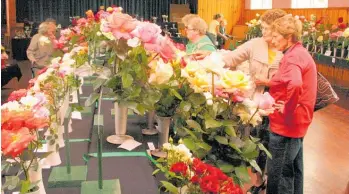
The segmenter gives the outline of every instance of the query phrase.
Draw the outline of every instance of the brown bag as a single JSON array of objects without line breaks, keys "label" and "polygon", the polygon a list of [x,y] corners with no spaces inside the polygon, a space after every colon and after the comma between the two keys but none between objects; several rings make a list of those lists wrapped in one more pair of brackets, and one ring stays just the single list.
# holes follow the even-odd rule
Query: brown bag
[{"label": "brown bag", "polygon": [[323,75],[318,72],[317,75],[317,93],[316,102],[314,110],[316,111],[325,107],[338,101],[339,99],[339,98],[336,93],[332,87],[330,83]]}]

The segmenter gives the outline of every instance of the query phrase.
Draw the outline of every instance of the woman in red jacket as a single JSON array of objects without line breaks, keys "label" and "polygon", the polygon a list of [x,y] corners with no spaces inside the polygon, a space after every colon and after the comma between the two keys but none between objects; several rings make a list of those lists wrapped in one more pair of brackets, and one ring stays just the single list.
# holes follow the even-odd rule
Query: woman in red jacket
[{"label": "woman in red jacket", "polygon": [[277,49],[284,52],[284,56],[280,63],[279,69],[270,82],[270,93],[277,102],[275,106],[276,110],[273,114],[269,115],[270,123],[270,135],[269,150],[272,155],[272,159],[268,160],[267,169],[268,174],[267,189],[267,194],[303,194],[303,139],[312,120],[316,97],[317,85],[317,72],[315,63],[311,56],[299,41],[302,29],[302,23],[291,15],[287,15],[276,20],[273,24],[273,38],[272,42]]}]

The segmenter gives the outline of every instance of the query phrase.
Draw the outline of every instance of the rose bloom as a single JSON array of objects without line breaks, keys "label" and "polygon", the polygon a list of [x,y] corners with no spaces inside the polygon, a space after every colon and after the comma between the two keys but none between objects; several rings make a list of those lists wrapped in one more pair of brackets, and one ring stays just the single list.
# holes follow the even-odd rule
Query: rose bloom
[{"label": "rose bloom", "polygon": [[170,171],[176,173],[180,174],[184,176],[186,176],[188,167],[184,162],[178,162],[174,164],[173,164],[170,169]]},{"label": "rose bloom", "polygon": [[246,76],[241,70],[235,71],[228,70],[224,72],[222,77],[221,80],[221,85],[229,92],[234,92],[236,89],[245,90],[249,89],[250,85],[249,78],[250,77]]},{"label": "rose bloom", "polygon": [[6,156],[12,156],[12,158],[14,158],[21,154],[25,148],[26,149],[28,147],[29,143],[35,139],[35,135],[31,134],[28,128],[23,127],[16,131],[6,130],[1,129],[1,147],[2,153]]},{"label": "rose bloom", "polygon": [[275,102],[274,98],[267,92],[266,92],[262,94],[256,94],[254,98],[254,102],[256,103],[258,108],[261,109],[265,110],[273,108],[273,106]]},{"label": "rose bloom", "polygon": [[128,39],[132,38],[131,32],[136,28],[136,20],[135,20],[130,16],[126,14],[114,12],[114,13],[109,16],[108,15],[107,22],[108,22],[106,26],[103,27],[102,31],[105,32],[112,32],[112,33],[116,39],[125,38],[123,39]]},{"label": "rose bloom", "polygon": [[25,89],[21,89],[16,91],[11,92],[11,93],[8,98],[7,101],[18,101],[23,97],[27,95],[27,90]]}]

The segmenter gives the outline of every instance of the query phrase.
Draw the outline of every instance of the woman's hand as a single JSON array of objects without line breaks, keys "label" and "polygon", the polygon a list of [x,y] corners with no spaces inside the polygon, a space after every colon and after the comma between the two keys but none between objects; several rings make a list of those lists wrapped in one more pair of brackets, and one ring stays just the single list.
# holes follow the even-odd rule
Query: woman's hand
[{"label": "woman's hand", "polygon": [[260,78],[256,78],[255,81],[256,86],[268,86],[269,88],[269,80],[267,79]]},{"label": "woman's hand", "polygon": [[198,51],[191,54],[191,55],[194,59],[199,60],[201,60],[208,56],[213,52],[210,51]]},{"label": "woman's hand", "polygon": [[278,101],[274,104],[274,108],[279,112],[283,114],[284,113],[285,103],[284,101]]}]

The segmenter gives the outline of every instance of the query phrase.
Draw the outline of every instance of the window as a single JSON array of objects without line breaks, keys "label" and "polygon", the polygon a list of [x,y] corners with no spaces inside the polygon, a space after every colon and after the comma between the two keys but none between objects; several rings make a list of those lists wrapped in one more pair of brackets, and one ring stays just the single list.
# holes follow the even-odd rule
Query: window
[{"label": "window", "polygon": [[251,3],[250,5],[250,9],[272,9],[272,0],[251,0],[250,3]]},{"label": "window", "polygon": [[328,6],[328,0],[292,0],[292,4],[291,7],[294,8],[327,8]]}]

